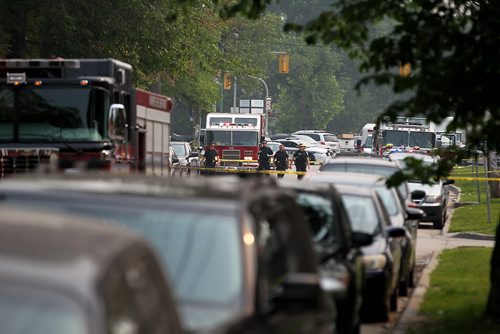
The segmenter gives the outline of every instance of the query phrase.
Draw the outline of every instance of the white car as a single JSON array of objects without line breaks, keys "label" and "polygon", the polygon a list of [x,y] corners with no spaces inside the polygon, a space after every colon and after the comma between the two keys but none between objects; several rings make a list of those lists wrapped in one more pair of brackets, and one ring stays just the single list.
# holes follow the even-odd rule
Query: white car
[{"label": "white car", "polygon": [[329,146],[332,151],[339,152],[340,150],[340,144],[338,139],[336,135],[331,133],[318,130],[301,130],[296,132],[292,135],[303,135],[308,136],[321,144]]},{"label": "white car", "polygon": [[331,151],[328,149],[320,147],[313,147],[315,146],[309,147],[307,144],[300,140],[292,138],[285,139],[280,139],[276,141],[284,145],[286,150],[289,154],[291,156],[297,151],[299,150],[299,144],[306,144],[306,150],[309,154],[309,156],[311,163],[317,163],[321,164],[325,162],[327,158],[331,155]]}]

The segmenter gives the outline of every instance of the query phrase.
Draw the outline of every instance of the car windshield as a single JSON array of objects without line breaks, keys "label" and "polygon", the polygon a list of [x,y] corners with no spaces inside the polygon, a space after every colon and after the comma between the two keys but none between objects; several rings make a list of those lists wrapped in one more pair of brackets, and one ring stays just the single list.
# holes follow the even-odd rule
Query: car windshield
[{"label": "car windshield", "polygon": [[324,241],[335,242],[337,235],[335,226],[336,222],[335,215],[333,211],[331,201],[319,195],[308,193],[300,193],[297,199],[297,203],[302,207],[304,213],[305,219],[311,228],[313,235],[314,242],[319,243]]},{"label": "car windshield", "polygon": [[182,143],[171,143],[171,145],[174,149],[177,155],[183,157],[187,156],[188,154],[188,153],[184,144]]},{"label": "car windshield", "polygon": [[20,285],[12,286],[12,282],[7,283],[3,282],[0,285],[0,305],[1,333],[6,334],[37,333],[42,334],[83,334],[90,333],[86,323],[84,311],[80,308],[78,304],[60,294],[53,293],[44,288],[37,289]]},{"label": "car windshield", "polygon": [[341,197],[349,217],[353,231],[357,232],[361,232],[373,235],[380,233],[380,223],[378,217],[378,215],[371,197],[351,195],[349,194],[342,194]]},{"label": "car windshield", "polygon": [[[105,215],[119,224],[142,234],[151,242],[168,272],[177,298],[182,305],[182,315],[189,327],[196,329],[211,328],[232,318],[240,305],[243,286],[242,259],[238,215],[233,207],[212,201],[204,204],[193,205],[184,201],[168,199],[163,201],[162,207],[142,209],[140,205],[128,207],[113,208],[112,213],[108,208],[100,216]],[[200,310],[206,311],[213,316],[208,318],[200,315]],[[220,313],[209,313],[214,310],[222,311]]]}]

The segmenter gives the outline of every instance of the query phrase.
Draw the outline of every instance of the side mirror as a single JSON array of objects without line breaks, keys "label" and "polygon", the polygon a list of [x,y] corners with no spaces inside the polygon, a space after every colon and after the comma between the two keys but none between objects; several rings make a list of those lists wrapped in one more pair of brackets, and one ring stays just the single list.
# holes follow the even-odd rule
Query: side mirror
[{"label": "side mirror", "polygon": [[361,232],[357,232],[353,231],[352,234],[352,240],[355,247],[361,247],[369,245],[373,243],[373,236],[369,234]]},{"label": "side mirror", "polygon": [[272,302],[277,310],[291,311],[315,309],[319,302],[321,293],[320,280],[317,274],[313,273],[290,273],[287,274],[277,290],[275,296],[272,297]]},{"label": "side mirror", "polygon": [[179,161],[179,159],[177,158],[172,158],[172,163],[178,163]]},{"label": "side mirror", "polygon": [[455,182],[455,180],[444,180],[443,182],[443,186],[444,185],[454,184]]},{"label": "side mirror", "polygon": [[199,156],[199,152],[195,151],[191,151],[189,155],[189,157],[197,157]]},{"label": "side mirror", "polygon": [[403,237],[406,235],[406,231],[405,228],[397,226],[391,226],[386,228],[386,232],[390,238],[391,237],[394,238]]},{"label": "side mirror", "polygon": [[426,217],[426,215],[424,211],[420,209],[417,208],[407,207],[406,210],[408,217],[408,219],[415,220],[420,220]]},{"label": "side mirror", "polygon": [[112,104],[109,109],[108,118],[108,134],[109,138],[116,142],[121,143],[127,142],[127,130],[128,126],[127,121],[127,116],[125,108],[123,104]]}]

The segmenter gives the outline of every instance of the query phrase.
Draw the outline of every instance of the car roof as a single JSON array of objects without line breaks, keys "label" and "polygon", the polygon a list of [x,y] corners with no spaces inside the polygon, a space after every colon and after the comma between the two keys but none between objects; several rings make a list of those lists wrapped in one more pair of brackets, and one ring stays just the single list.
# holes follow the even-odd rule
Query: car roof
[{"label": "car roof", "polygon": [[380,158],[372,157],[366,157],[360,156],[362,157],[340,157],[329,159],[324,164],[361,164],[368,165],[385,166],[390,167],[399,168],[395,162]]},{"label": "car roof", "polygon": [[389,155],[389,159],[393,161],[393,160],[402,159],[409,157],[422,160],[431,162],[435,162],[437,159],[437,157],[428,155],[427,154],[415,153],[398,152],[396,153],[392,153]]},{"label": "car roof", "polygon": [[307,175],[307,180],[317,182],[327,182],[331,183],[335,185],[343,185],[347,184],[356,185],[364,185],[369,186],[385,182],[386,179],[383,176],[371,174],[344,172],[326,171],[322,171],[317,173]]},{"label": "car roof", "polygon": [[372,197],[374,193],[374,192],[373,188],[367,187],[358,187],[353,185],[343,184],[336,184],[335,187],[340,194],[352,195],[357,196]]},{"label": "car roof", "polygon": [[20,283],[25,282],[31,285],[42,285],[52,287],[56,289],[69,289],[85,299],[91,295],[95,288],[95,282],[109,269],[109,265],[127,249],[140,246],[147,247],[145,241],[139,236],[119,227],[106,225],[94,219],[77,217],[72,215],[49,213],[36,210],[19,209],[1,204],[0,235],[0,279],[14,279]]}]

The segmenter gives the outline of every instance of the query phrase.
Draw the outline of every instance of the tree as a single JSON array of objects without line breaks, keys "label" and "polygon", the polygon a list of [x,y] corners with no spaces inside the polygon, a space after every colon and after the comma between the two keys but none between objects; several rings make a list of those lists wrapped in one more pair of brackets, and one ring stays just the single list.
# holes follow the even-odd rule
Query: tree
[{"label": "tree", "polygon": [[[452,0],[380,0],[332,1],[332,7],[304,25],[290,24],[285,29],[303,33],[307,42],[313,44],[321,41],[327,44],[334,43],[347,51],[349,55],[360,60],[360,68],[369,74],[358,83],[362,85],[371,82],[381,85],[388,85],[397,93],[409,92],[389,106],[381,116],[393,117],[402,113],[409,115],[425,115],[430,121],[439,122],[449,115],[455,117],[447,129],[466,128],[469,144],[481,145],[498,150],[500,146],[500,102],[497,85],[500,78],[500,63],[498,59],[500,48],[498,33],[500,26],[500,3],[496,1]],[[500,322],[500,246],[497,242],[492,258],[491,287],[486,313],[490,320]],[[238,13],[256,18],[272,0],[239,0],[221,8],[224,16]],[[370,27],[384,18],[391,18],[394,27],[381,36],[370,35]],[[400,77],[397,70],[401,64],[411,64],[412,74],[407,77]],[[500,240],[500,226],[495,240]]]}]

